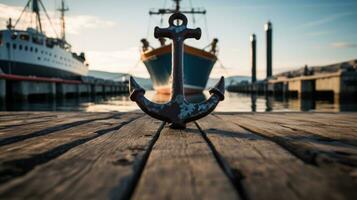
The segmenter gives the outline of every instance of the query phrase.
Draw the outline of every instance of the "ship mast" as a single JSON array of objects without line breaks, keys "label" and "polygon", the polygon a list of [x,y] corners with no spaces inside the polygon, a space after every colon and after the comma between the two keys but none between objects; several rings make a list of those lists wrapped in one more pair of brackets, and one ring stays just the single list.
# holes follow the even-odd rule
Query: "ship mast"
[{"label": "ship mast", "polygon": [[42,27],[42,25],[40,15],[39,2],[37,2],[41,0],[32,0],[32,12],[36,14],[36,29],[40,31],[39,32],[43,33],[41,32],[43,32]]},{"label": "ship mast", "polygon": [[65,40],[65,12],[69,10],[68,7],[66,9],[65,6],[64,0],[62,0],[61,3],[61,8],[57,10],[60,11],[61,15],[61,19],[60,17],[61,23],[61,38],[64,42]]},{"label": "ship mast", "polygon": [[176,4],[176,12],[179,12],[180,8],[180,0],[174,0]]},{"label": "ship mast", "polygon": [[[26,11],[30,11],[36,15],[36,28],[37,32],[44,33],[42,27],[41,17],[40,12],[40,7],[41,7],[49,21],[56,35],[57,35],[50,18],[48,14],[44,5],[41,0],[28,0],[27,4],[26,5],[21,13],[14,26],[15,28],[20,21],[23,15]],[[32,20],[31,21],[32,23]]]},{"label": "ship mast", "polygon": [[170,14],[178,12],[186,14],[206,14],[206,10],[205,9],[193,8],[190,10],[181,10],[180,3],[181,0],[173,0],[175,4],[175,9],[163,9],[153,10],[149,11],[149,15],[161,15]]}]

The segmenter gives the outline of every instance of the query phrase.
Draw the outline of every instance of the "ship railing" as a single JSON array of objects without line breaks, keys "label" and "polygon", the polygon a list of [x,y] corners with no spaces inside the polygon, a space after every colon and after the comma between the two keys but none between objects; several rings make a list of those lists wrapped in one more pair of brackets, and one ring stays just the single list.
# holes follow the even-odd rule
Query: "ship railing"
[{"label": "ship railing", "polygon": [[44,43],[44,39],[43,38],[36,35],[33,35],[32,38],[32,42],[35,44],[39,45],[43,45]]},{"label": "ship railing", "polygon": [[21,33],[20,35],[19,33],[19,38],[20,40],[29,41],[30,40],[30,36],[27,34]]},{"label": "ship railing", "polygon": [[30,33],[30,35],[27,31],[17,30],[11,30],[11,34],[10,38],[13,40],[19,39],[23,41],[30,41],[31,37],[33,43],[39,45],[43,45],[44,41],[44,37],[39,35],[40,34],[34,34]]}]

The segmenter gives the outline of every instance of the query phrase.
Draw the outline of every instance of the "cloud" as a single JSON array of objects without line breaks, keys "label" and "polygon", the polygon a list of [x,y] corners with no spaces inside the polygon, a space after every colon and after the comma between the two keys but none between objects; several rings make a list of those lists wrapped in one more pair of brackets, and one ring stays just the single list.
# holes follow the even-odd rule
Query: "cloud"
[{"label": "cloud", "polygon": [[355,15],[357,13],[351,12],[345,12],[343,13],[339,13],[331,15],[324,17],[323,18],[308,22],[299,26],[299,28],[308,28],[318,26],[329,23],[330,22],[334,21],[347,16]]},{"label": "cloud", "polygon": [[240,2],[239,4],[233,5],[219,4],[219,0],[216,6],[215,7],[230,9],[238,9],[236,8],[245,9],[260,9],[281,8],[292,8],[290,7],[297,8],[315,8],[319,9],[323,8],[327,8],[334,7],[332,8],[341,7],[349,7],[357,5],[357,2],[340,2],[342,1],[336,2],[305,2],[305,3],[298,1],[292,3],[288,1],[277,2],[273,3],[272,2],[264,3],[267,1],[262,1],[262,3],[258,3],[253,1]]},{"label": "cloud", "polygon": [[[93,15],[70,15],[66,17],[66,33],[71,34],[77,35],[85,32],[89,29],[102,28],[109,28],[115,26],[115,22],[109,20],[105,20]],[[0,24],[5,25],[9,17],[16,20],[20,15],[24,7],[15,6],[11,6],[4,4],[0,4]],[[42,15],[43,28],[46,33],[50,36],[55,36],[56,31],[59,35],[60,31],[60,21],[58,17],[55,12],[49,11],[48,14],[50,17],[55,30],[54,32],[52,27],[46,16]],[[20,29],[24,29],[34,21],[34,16],[29,13],[24,13],[21,19],[21,21],[16,28]],[[15,24],[15,21],[12,22]]]},{"label": "cloud", "polygon": [[327,35],[333,33],[332,31],[316,31],[314,32],[306,33],[307,36],[318,36]]},{"label": "cloud", "polygon": [[334,48],[357,48],[357,44],[355,43],[340,42],[337,42],[329,44]]},{"label": "cloud", "polygon": [[140,52],[138,47],[131,47],[126,49],[113,51],[87,51],[86,54],[87,59],[90,65],[90,69],[94,69],[99,70],[115,72],[131,73],[135,72],[147,74],[145,67],[142,66],[142,62],[140,60]]},{"label": "cloud", "polygon": [[80,32],[84,29],[104,28],[109,28],[115,26],[115,22],[106,20],[103,20],[95,16],[83,15],[79,15],[77,16],[69,16],[67,20],[68,22],[67,26],[68,28],[68,33],[73,34],[80,34]]}]

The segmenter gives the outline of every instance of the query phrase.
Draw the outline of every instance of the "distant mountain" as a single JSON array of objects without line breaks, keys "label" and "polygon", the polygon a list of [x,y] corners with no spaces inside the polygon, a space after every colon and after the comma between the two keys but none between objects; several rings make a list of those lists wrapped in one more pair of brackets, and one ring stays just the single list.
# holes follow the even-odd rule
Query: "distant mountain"
[{"label": "distant mountain", "polygon": [[[131,75],[125,73],[109,72],[94,70],[89,70],[88,75],[93,77],[107,80],[120,81],[129,80],[129,76]],[[134,75],[135,80],[145,89],[150,90],[152,89],[152,84],[150,79],[146,78],[136,77]]]},{"label": "distant mountain", "polygon": [[146,90],[153,90],[153,86],[151,80],[148,78],[134,77],[136,82]]},{"label": "distant mountain", "polygon": [[128,75],[129,74],[123,73],[117,73],[109,72],[94,70],[89,70],[88,75],[93,77],[108,80],[119,81],[123,81]]},{"label": "distant mountain", "polygon": [[248,81],[248,83],[251,79],[251,77],[249,76],[242,76],[239,75],[235,76],[231,76],[226,78],[226,85],[229,85],[233,83],[237,83],[241,82],[245,81],[244,82]]},{"label": "distant mountain", "polygon": [[[225,84],[226,86],[237,83],[245,81],[248,81],[248,83],[251,79],[251,77],[247,76],[231,76],[229,77],[225,77]],[[208,81],[206,88],[210,88],[214,86],[218,81],[220,79],[216,78],[210,78]]]},{"label": "distant mountain", "polygon": [[[123,73],[119,73],[109,72],[94,70],[89,70],[88,75],[97,78],[108,80],[118,81],[129,80],[129,74]],[[226,77],[225,80],[226,86],[230,85],[231,84],[238,83],[243,81],[247,81],[249,82],[251,78],[248,76],[229,76],[231,77]],[[151,80],[148,78],[134,77],[137,82],[145,89],[148,90],[152,90],[153,88]],[[214,86],[218,81],[220,79],[216,78],[211,78],[208,80],[207,87],[205,88],[210,88]]]}]

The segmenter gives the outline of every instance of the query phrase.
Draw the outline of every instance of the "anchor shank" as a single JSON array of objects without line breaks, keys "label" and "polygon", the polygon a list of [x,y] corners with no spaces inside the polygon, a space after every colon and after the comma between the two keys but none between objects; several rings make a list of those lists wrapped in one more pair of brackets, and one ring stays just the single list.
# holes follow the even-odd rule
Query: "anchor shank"
[{"label": "anchor shank", "polygon": [[[130,77],[130,99],[136,102],[143,111],[152,117],[166,122],[171,123],[170,128],[184,129],[187,123],[191,121],[196,120],[205,116],[212,112],[220,101],[224,100],[224,78],[222,77],[215,87],[210,90],[211,97],[207,101],[196,104],[186,101],[184,94],[184,40],[190,38],[200,39],[201,35],[201,29],[199,28],[193,29],[187,28],[187,17],[181,13],[177,12],[170,16],[169,21],[169,28],[163,28],[155,27],[154,36],[158,38],[166,37],[172,39],[172,68],[171,79],[172,83],[171,94],[171,100],[164,104],[157,104],[150,101],[144,96],[145,90],[140,85],[135,82],[134,78]],[[182,23],[175,24],[174,22],[182,20]]]},{"label": "anchor shank", "polygon": [[173,82],[172,87],[172,91],[171,100],[174,100],[177,96],[181,95],[184,96],[183,77],[183,57],[184,51],[183,40],[181,39],[176,40],[178,41],[173,40],[172,50],[173,54],[172,59],[172,78]]}]

